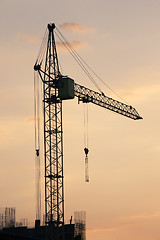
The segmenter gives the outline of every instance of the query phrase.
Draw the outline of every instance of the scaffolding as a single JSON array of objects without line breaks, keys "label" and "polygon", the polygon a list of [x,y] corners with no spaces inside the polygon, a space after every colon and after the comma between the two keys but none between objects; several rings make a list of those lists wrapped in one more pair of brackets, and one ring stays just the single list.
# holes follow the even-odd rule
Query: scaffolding
[{"label": "scaffolding", "polygon": [[5,207],[7,208],[0,208],[0,229],[4,228],[15,227],[15,208],[11,208]]},{"label": "scaffolding", "polygon": [[76,212],[78,211],[74,212],[74,218],[75,226],[74,239],[77,240],[86,240],[86,212],[84,211]]}]

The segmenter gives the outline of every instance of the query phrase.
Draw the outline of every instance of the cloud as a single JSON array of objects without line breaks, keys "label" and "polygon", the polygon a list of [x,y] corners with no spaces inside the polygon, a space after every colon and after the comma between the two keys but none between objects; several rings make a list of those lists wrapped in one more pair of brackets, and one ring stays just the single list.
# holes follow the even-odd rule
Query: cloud
[{"label": "cloud", "polygon": [[131,217],[126,218],[126,220],[128,223],[131,222],[135,222],[147,219],[158,218],[160,217],[160,212],[153,212],[155,213],[146,214],[142,214],[130,216]]},{"label": "cloud", "polygon": [[107,227],[93,228],[89,228],[88,227],[87,232],[93,233],[104,232],[113,232],[128,228],[128,226],[131,226],[137,224],[146,223],[144,222],[159,218],[160,216],[160,212],[153,212],[153,213],[134,215],[118,219],[117,219],[113,222],[109,224],[111,225]]},{"label": "cloud", "polygon": [[35,43],[41,41],[41,37],[37,36],[32,36],[28,37],[28,42],[31,43]]},{"label": "cloud", "polygon": [[[87,42],[85,42],[77,40],[74,40],[71,42],[68,43],[73,47],[71,48],[78,49],[84,47],[88,46],[87,45]],[[64,44],[60,42],[56,42],[58,49],[63,50],[67,50],[67,49]]]},{"label": "cloud", "polygon": [[28,43],[36,43],[42,40],[42,38],[38,36],[23,34],[25,33],[17,33],[16,35],[16,39],[27,42]]},{"label": "cloud", "polygon": [[95,28],[91,28],[81,25],[83,24],[76,23],[72,23],[73,22],[69,23],[64,23],[60,24],[60,27],[63,29],[67,30],[71,32],[75,32],[81,34],[91,33],[95,32],[96,29]]},{"label": "cloud", "polygon": [[[35,116],[31,115],[32,116],[27,116],[29,117],[25,118],[25,122],[31,123],[35,122]],[[37,122],[39,118],[39,121],[43,121],[43,117],[40,117],[40,116],[36,118]]]},{"label": "cloud", "polygon": [[88,227],[87,232],[97,233],[98,232],[111,232],[116,231],[118,227],[107,227],[109,228],[105,227],[107,228],[89,228]]},{"label": "cloud", "polygon": [[120,95],[124,98],[129,100],[136,99],[137,101],[141,100],[145,101],[146,99],[150,99],[152,97],[160,94],[160,84],[152,84],[154,85],[150,84],[152,85],[145,85],[137,86],[137,87],[132,89],[131,91],[126,89],[125,88],[125,92],[124,93],[124,89]]}]

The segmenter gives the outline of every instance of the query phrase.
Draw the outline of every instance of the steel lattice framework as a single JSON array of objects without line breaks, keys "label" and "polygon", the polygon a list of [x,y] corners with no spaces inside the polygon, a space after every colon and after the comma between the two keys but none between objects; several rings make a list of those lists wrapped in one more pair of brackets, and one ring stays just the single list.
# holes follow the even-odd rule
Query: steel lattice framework
[{"label": "steel lattice framework", "polygon": [[108,97],[101,94],[85,87],[78,84],[74,83],[74,90],[75,96],[77,96],[79,100],[85,103],[86,103],[90,102],[115,112],[122,115],[130,118],[135,120],[142,119],[136,110],[136,109],[131,106],[127,105],[123,103]]},{"label": "steel lattice framework", "polygon": [[56,47],[53,30],[54,30],[55,26],[54,24],[48,24],[48,28],[49,32],[48,37],[47,46],[45,63],[45,67],[44,71],[40,69],[40,65],[35,65],[34,70],[39,72],[41,78],[43,83],[44,99],[43,98],[44,106],[44,144],[45,166],[45,219],[46,223],[52,222],[57,227],[63,226],[64,222],[64,201],[63,178],[63,147],[62,114],[62,101],[58,97],[58,91],[57,84],[58,80],[61,75],[59,69],[58,59],[57,54]]},{"label": "steel lattice framework", "polygon": [[[44,71],[41,67],[41,63],[36,62],[33,70],[38,71],[40,76],[43,83],[43,87],[44,117],[44,144],[45,166],[45,216],[46,224],[52,223],[58,229],[64,225],[64,198],[63,175],[63,142],[62,119],[62,101],[58,95],[58,91],[60,88],[59,84],[63,76],[60,74],[54,34],[55,24],[48,24],[48,37],[47,44]],[[96,92],[78,84],[74,83],[74,96],[78,97],[79,101],[86,103],[90,102],[115,112],[124,116],[135,120],[142,119],[138,113],[135,108],[108,97],[103,94]]]}]

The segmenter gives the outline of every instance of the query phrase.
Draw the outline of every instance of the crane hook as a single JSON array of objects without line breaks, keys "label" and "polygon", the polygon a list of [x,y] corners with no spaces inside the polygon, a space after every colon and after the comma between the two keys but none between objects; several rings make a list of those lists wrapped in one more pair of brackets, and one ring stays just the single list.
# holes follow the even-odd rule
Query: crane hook
[{"label": "crane hook", "polygon": [[86,154],[85,159],[85,182],[89,182],[89,178],[88,169],[88,155],[89,149],[88,148],[84,148],[85,156]]},{"label": "crane hook", "polygon": [[36,149],[36,155],[39,156],[39,149]]},{"label": "crane hook", "polygon": [[89,150],[88,148],[84,148],[84,153],[85,151],[86,157],[87,157]]}]

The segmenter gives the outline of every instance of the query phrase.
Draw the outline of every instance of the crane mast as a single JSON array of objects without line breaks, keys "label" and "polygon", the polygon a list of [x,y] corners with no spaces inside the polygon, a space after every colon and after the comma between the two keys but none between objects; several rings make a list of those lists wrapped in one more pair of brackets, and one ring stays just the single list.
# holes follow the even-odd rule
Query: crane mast
[{"label": "crane mast", "polygon": [[[104,96],[104,94],[98,93],[85,87],[75,83],[73,80],[66,76],[62,76],[60,72],[59,67],[54,34],[55,24],[51,23],[52,24],[48,24],[48,36],[45,60],[44,69],[41,68],[42,62],[38,63],[37,60],[34,66],[34,70],[38,72],[40,76],[43,83],[43,93],[44,115],[44,147],[45,169],[45,220],[46,224],[50,224],[50,223],[58,229],[64,226],[64,206],[63,165],[63,141],[62,118],[62,101],[68,99],[72,99],[76,96],[78,100],[84,103],[90,102],[102,107],[106,108],[117,113],[135,120],[142,119],[136,110],[136,109],[128,105],[122,103],[111,98]],[[88,151],[86,155],[87,158]]]},{"label": "crane mast", "polygon": [[[44,108],[44,147],[45,169],[45,220],[46,224],[52,222],[57,227],[63,226],[64,222],[64,201],[63,178],[63,142],[62,119],[62,101],[58,97],[58,91],[57,84],[58,80],[61,75],[59,69],[58,59],[57,54],[56,47],[53,30],[54,30],[55,26],[54,24],[48,24],[48,37],[46,53],[45,60],[45,67],[44,71],[41,76],[43,80],[43,92],[44,100],[43,98]],[[35,64],[34,69],[35,71],[40,70],[40,66]]]}]

